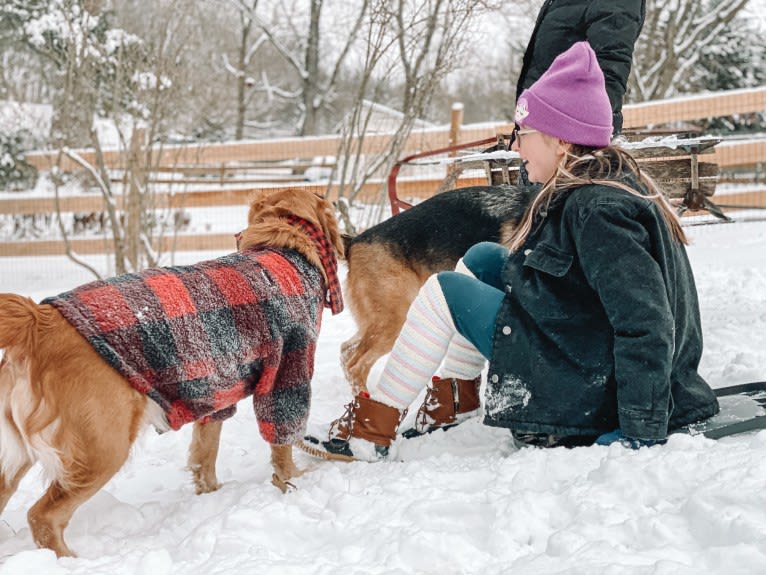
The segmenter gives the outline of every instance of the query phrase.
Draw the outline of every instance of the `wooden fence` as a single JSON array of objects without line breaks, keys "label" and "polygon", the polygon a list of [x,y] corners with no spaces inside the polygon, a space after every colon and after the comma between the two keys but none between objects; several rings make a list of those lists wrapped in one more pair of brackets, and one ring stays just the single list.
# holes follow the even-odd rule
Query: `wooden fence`
[{"label": "wooden fence", "polygon": [[[165,145],[156,149],[154,162],[158,168],[168,167],[174,169],[180,166],[223,166],[246,165],[252,162],[284,162],[336,156],[341,142],[340,135],[219,143],[208,143],[177,145]],[[624,106],[624,129],[641,128],[696,119],[766,111],[766,86],[755,89],[730,91]],[[404,156],[416,152],[449,146],[449,126],[440,128],[413,130],[402,152]],[[508,123],[484,123],[460,126],[459,142],[468,142],[482,140],[510,130]],[[372,134],[365,137],[359,152],[366,154],[376,154],[388,148],[391,140],[390,134]],[[26,160],[43,172],[57,164],[57,154],[49,152],[27,153]],[[108,168],[123,168],[127,154],[120,150],[104,150],[104,162]],[[765,159],[762,146],[755,145],[747,157]],[[85,149],[76,151],[88,162],[94,163],[94,151]],[[77,167],[71,160],[63,158],[61,170],[67,171]]]},{"label": "wooden fence", "polygon": [[[328,185],[299,181],[285,176],[312,167],[327,168],[328,159],[336,155],[340,142],[338,135],[261,141],[245,141],[226,143],[165,146],[154,150],[156,169],[151,176],[159,183],[166,177],[167,182],[185,186],[193,182],[201,185],[182,193],[154,193],[158,208],[184,208],[237,205],[245,206],[254,189],[276,189],[285,185],[299,186],[323,193],[328,190]],[[636,128],[710,117],[766,111],[766,86],[757,89],[740,90],[624,106],[624,128]],[[766,160],[766,138],[723,141],[717,146],[711,159],[722,169],[762,171]],[[164,249],[180,250],[227,249],[232,245],[231,234],[206,234],[202,235],[180,235],[168,239]],[[0,198],[0,214],[49,214],[55,211],[53,198],[19,196]],[[0,256],[51,255],[65,253],[61,241],[27,241],[0,242]],[[447,128],[414,131],[404,147],[403,154],[442,148],[455,142]],[[490,138],[509,131],[510,126],[504,122],[460,126],[458,142],[470,142]],[[400,197],[428,197],[438,189],[441,179],[399,178],[397,185]],[[94,212],[103,210],[103,200],[99,194],[60,197],[61,212]],[[763,191],[746,192],[726,195],[724,204],[732,206],[766,205]],[[100,239],[71,239],[73,249],[80,254],[103,253],[109,250],[110,242]],[[366,155],[380,152],[390,144],[390,134],[367,135],[361,149]],[[29,153],[25,159],[42,171],[47,171],[58,162],[57,154],[46,152]],[[104,162],[112,170],[124,169],[127,154],[118,150],[104,150]],[[368,183],[362,195],[377,196],[383,185],[382,180]],[[484,184],[488,181],[482,177],[466,177],[458,180],[458,186]],[[268,174],[248,180],[234,176],[246,170]],[[85,161],[94,162],[93,150],[77,150]],[[78,168],[71,160],[63,158],[61,166],[65,171]],[[337,188],[330,186],[328,195],[337,197]]]}]

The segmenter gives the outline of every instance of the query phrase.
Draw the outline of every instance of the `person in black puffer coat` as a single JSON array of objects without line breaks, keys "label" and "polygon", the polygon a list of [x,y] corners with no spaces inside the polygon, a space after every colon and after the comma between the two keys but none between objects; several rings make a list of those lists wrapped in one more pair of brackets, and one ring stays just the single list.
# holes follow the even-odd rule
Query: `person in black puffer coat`
[{"label": "person in black puffer coat", "polygon": [[606,88],[612,111],[613,136],[620,134],[622,129],[622,105],[632,64],[634,47],[643,25],[645,16],[645,0],[546,0],[540,10],[523,58],[522,68],[517,83],[516,99],[546,71],[557,56],[579,41],[588,41],[595,52],[600,67],[604,73]]}]

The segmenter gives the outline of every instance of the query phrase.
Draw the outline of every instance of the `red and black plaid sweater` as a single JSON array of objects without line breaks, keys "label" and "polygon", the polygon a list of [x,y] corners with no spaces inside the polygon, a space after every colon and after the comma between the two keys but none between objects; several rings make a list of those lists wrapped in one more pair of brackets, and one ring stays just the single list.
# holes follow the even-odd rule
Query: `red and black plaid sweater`
[{"label": "red and black plaid sweater", "polygon": [[289,444],[303,436],[309,411],[315,349],[326,290],[321,272],[296,251],[270,248],[255,248],[193,265],[162,268],[93,282],[44,301],[56,307],[110,365],[120,372],[134,388],[158,403],[165,411],[170,428],[177,429],[186,423],[206,418],[224,419],[234,415],[237,401],[252,394],[260,432],[268,443]]}]

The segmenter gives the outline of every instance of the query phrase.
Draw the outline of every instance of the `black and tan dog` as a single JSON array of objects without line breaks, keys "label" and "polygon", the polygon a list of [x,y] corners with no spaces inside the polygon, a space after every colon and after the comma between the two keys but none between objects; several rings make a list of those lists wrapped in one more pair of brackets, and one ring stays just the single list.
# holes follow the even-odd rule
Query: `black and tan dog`
[{"label": "black and tan dog", "polygon": [[16,294],[0,294],[0,348],[5,352],[0,364],[0,512],[34,463],[40,462],[52,483],[27,513],[34,542],[61,555],[71,555],[62,534],[75,510],[98,491],[123,465],[142,425],[150,422],[160,429],[173,429],[195,422],[189,461],[197,494],[218,489],[215,467],[222,421],[233,414],[237,401],[252,396],[261,436],[270,443],[274,485],[285,491],[289,480],[300,474],[292,459],[292,443],[303,435],[308,417],[315,349],[323,306],[328,305],[335,314],[343,309],[336,269],[336,254],[342,256],[343,247],[331,203],[304,190],[289,189],[260,194],[251,204],[247,228],[240,233],[238,252],[189,266],[159,268],[89,283],[38,304]]},{"label": "black and tan dog", "polygon": [[343,293],[357,325],[357,333],[341,345],[341,360],[354,395],[366,390],[367,378],[372,365],[383,355],[389,352],[405,320],[408,308],[426,279],[433,273],[452,269],[469,247],[482,241],[500,241],[504,230],[519,221],[529,201],[530,189],[510,186],[478,186],[452,190],[432,197],[368,229],[354,238],[347,238],[345,246],[348,272]]}]

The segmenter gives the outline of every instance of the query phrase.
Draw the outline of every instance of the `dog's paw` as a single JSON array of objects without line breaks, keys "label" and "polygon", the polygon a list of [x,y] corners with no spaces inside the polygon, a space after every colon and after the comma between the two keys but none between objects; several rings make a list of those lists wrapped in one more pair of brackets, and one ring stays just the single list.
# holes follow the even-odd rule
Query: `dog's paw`
[{"label": "dog's paw", "polygon": [[221,487],[221,483],[217,482],[218,481],[213,482],[195,481],[195,493],[198,495],[215,492]]},{"label": "dog's paw", "polygon": [[192,474],[193,482],[195,489],[195,493],[199,495],[216,491],[221,487],[214,472],[204,472],[201,466],[197,465],[188,466]]},{"label": "dog's paw", "polygon": [[272,476],[272,484],[279,488],[283,494],[289,491],[293,491],[298,488],[292,483],[286,480],[281,479],[275,472]]}]

